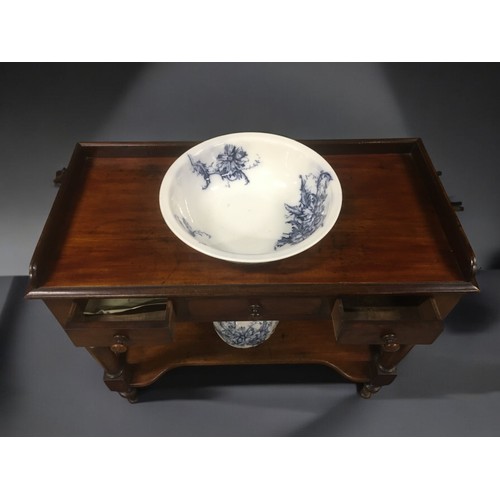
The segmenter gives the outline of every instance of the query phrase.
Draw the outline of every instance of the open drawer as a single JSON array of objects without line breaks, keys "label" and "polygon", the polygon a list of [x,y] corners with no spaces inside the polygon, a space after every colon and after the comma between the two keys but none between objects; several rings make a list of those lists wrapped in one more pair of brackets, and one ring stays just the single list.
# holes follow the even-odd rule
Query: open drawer
[{"label": "open drawer", "polygon": [[[172,303],[165,299],[152,298],[140,299],[120,299],[93,299],[86,301],[74,303],[64,327],[74,344],[78,346],[92,347],[113,346],[118,350],[126,350],[127,345],[162,345],[172,341],[173,333],[173,310]],[[122,344],[122,348],[117,346]]]},{"label": "open drawer", "polygon": [[426,297],[386,296],[347,296],[337,299],[333,307],[332,316],[335,335],[338,342],[344,344],[383,344],[388,335],[396,336],[394,342],[401,344],[431,344],[443,330],[443,322],[434,299]]}]

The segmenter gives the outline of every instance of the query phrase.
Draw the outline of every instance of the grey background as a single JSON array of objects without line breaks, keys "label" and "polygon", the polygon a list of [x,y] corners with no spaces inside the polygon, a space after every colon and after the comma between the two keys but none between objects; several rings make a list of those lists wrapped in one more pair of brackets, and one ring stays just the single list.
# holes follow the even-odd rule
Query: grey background
[{"label": "grey background", "polygon": [[[0,215],[0,435],[495,435],[499,434],[500,382],[499,298],[500,234],[497,227],[500,207],[496,174],[500,102],[500,64],[270,64],[215,64],[13,64],[0,66],[0,144],[1,150]],[[465,211],[459,216],[478,258],[481,294],[465,298],[447,321],[445,331],[433,346],[417,347],[400,366],[398,379],[369,402],[356,397],[353,387],[323,367],[242,367],[177,370],[143,393],[142,403],[133,406],[107,390],[101,380],[101,370],[85,351],[74,347],[41,303],[23,301],[29,261],[56,193],[51,181],[56,170],[65,166],[77,141],[126,140],[203,140],[222,133],[247,130],[272,132],[298,139],[339,138],[422,137],[437,169],[443,171],[442,181],[451,199],[464,201]]]}]

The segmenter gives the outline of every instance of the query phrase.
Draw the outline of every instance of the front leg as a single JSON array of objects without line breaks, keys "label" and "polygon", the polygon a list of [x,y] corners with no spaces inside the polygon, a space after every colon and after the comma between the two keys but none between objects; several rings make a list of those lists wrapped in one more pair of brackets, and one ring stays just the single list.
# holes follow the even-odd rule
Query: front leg
[{"label": "front leg", "polygon": [[115,391],[132,403],[137,401],[137,389],[130,386],[131,374],[131,367],[126,361],[126,345],[117,342],[110,347],[88,347],[87,349],[92,356],[103,366],[104,372],[103,381],[111,391]]},{"label": "front leg", "polygon": [[359,394],[363,399],[368,399],[374,394],[378,392],[383,385],[388,385],[393,382],[397,375],[397,365],[409,352],[413,347],[413,345],[400,345],[397,338],[394,334],[390,333],[382,338],[383,343],[379,346],[374,346],[374,352],[371,365],[370,374],[370,380],[362,385],[359,389]]}]

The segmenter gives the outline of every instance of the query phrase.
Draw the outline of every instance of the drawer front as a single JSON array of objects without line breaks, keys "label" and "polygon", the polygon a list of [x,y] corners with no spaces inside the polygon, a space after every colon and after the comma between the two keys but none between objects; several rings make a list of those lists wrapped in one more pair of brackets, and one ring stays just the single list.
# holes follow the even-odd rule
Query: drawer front
[{"label": "drawer front", "polygon": [[231,320],[248,321],[261,319],[268,320],[304,319],[320,319],[328,318],[331,313],[330,301],[321,297],[294,297],[290,298],[274,297],[253,298],[210,298],[180,299],[176,300],[176,320],[189,321],[218,321]]},{"label": "drawer front", "polygon": [[171,342],[173,335],[173,308],[170,300],[162,304],[158,304],[153,308],[143,310],[139,309],[133,311],[117,314],[85,314],[85,308],[80,305],[75,304],[64,327],[66,332],[75,345],[86,347],[108,347],[116,348],[118,352],[124,348],[119,348],[120,344],[126,347],[130,345],[163,345]]},{"label": "drawer front", "polygon": [[443,330],[443,322],[434,299],[430,298],[425,299],[399,300],[391,298],[382,301],[378,298],[365,300],[338,298],[334,305],[332,316],[335,335],[338,342],[342,344],[383,344],[388,335],[394,335],[396,343],[408,345],[432,343]]}]

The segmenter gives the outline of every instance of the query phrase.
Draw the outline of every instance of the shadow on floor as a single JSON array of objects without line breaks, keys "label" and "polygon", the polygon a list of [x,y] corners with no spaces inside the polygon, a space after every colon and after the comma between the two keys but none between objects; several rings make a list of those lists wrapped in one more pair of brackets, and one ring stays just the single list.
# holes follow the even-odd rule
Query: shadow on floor
[{"label": "shadow on floor", "polygon": [[356,385],[347,381],[332,369],[322,365],[252,365],[250,366],[218,366],[196,367],[182,367],[174,369],[150,386],[139,390],[138,403],[175,399],[211,399],[211,395],[216,393],[218,388],[222,387],[250,385],[254,386],[308,384],[352,384],[354,393]]}]

